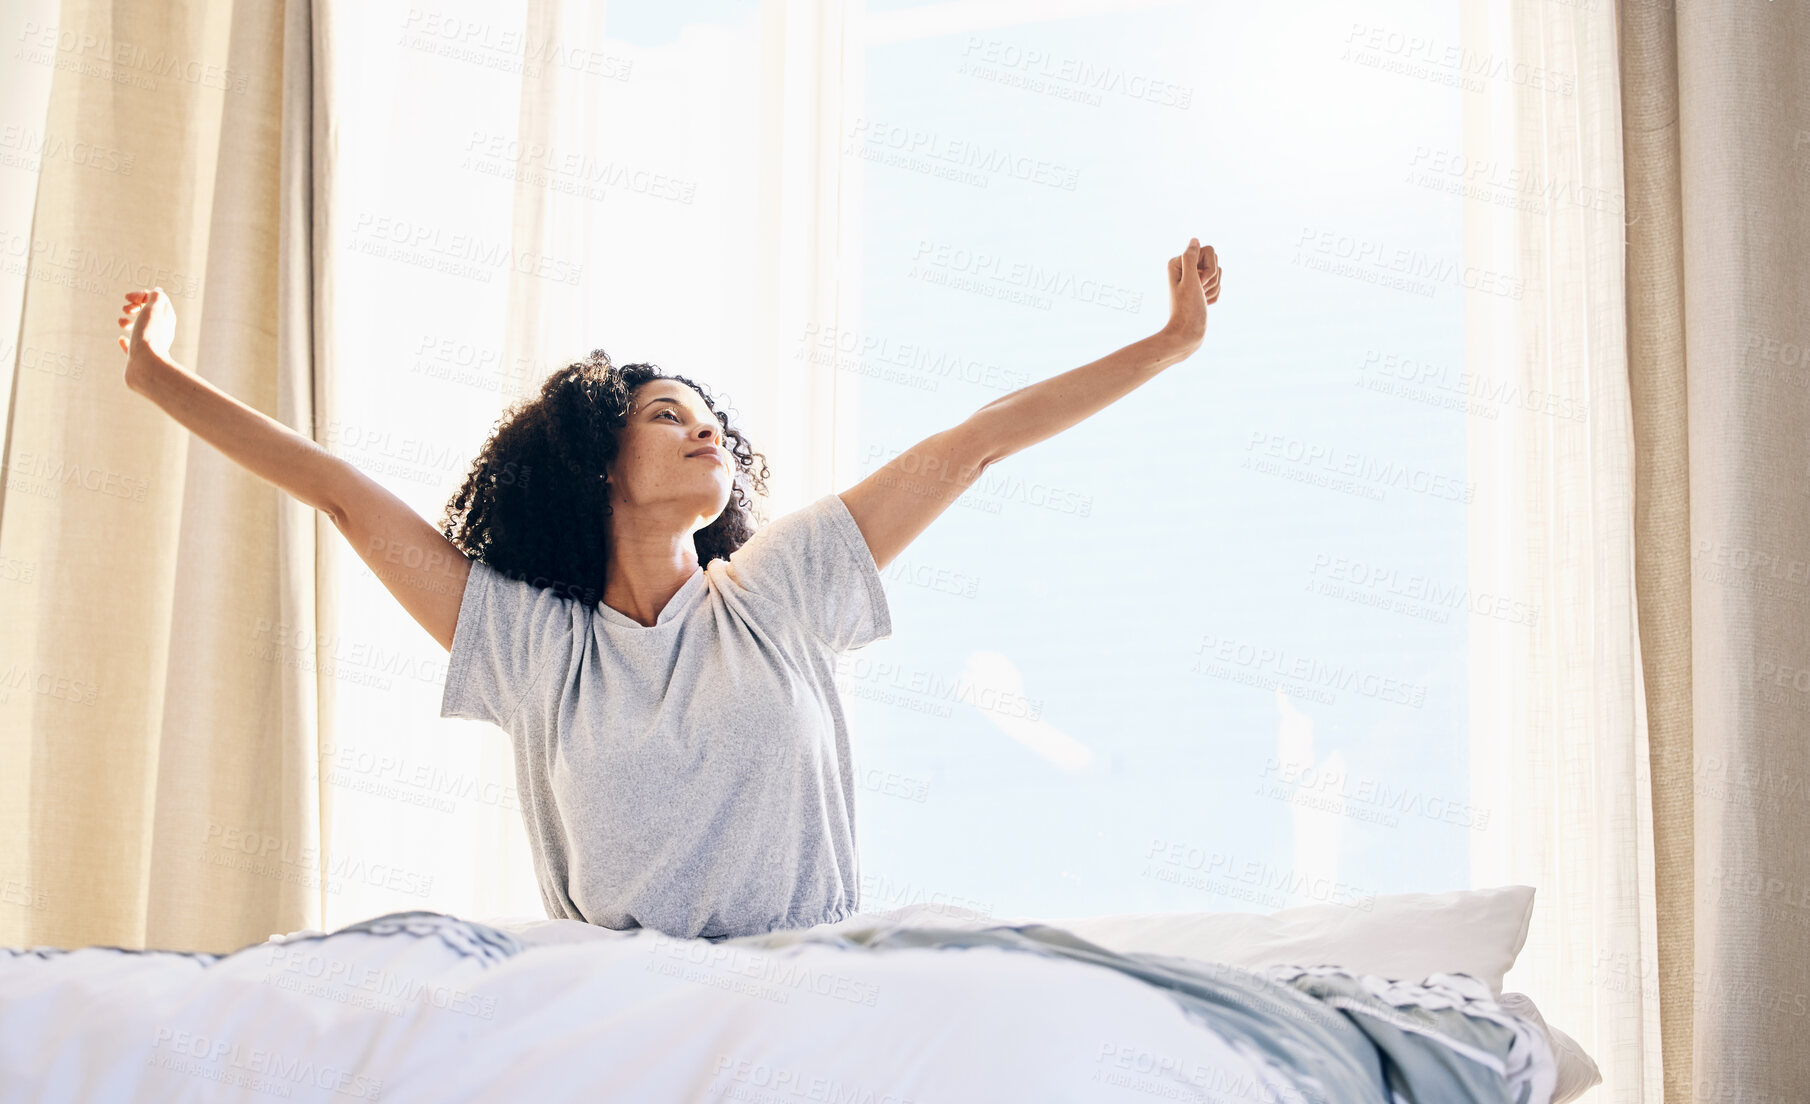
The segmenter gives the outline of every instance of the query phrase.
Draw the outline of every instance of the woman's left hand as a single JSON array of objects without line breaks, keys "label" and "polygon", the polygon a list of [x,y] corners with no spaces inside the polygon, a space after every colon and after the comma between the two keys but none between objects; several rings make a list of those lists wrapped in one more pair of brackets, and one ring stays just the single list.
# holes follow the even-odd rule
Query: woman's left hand
[{"label": "woman's left hand", "polygon": [[1219,295],[1222,271],[1218,265],[1215,250],[1210,246],[1203,246],[1194,237],[1181,255],[1168,261],[1168,279],[1171,297],[1171,315],[1161,334],[1185,354],[1192,353],[1203,340],[1207,322],[1207,306],[1216,302]]}]

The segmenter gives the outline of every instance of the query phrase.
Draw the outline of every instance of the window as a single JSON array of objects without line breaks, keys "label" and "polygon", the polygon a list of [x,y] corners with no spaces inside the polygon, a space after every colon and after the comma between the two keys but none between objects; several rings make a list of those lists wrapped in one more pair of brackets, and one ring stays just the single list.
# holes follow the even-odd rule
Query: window
[{"label": "window", "polygon": [[893,639],[844,662],[858,769],[866,908],[931,900],[1008,916],[1366,904],[1374,894],[1466,887],[1470,831],[1488,816],[1467,803],[1466,640],[1469,618],[1488,615],[1465,591],[1466,418],[1491,418],[1493,400],[1463,374],[1461,215],[1455,185],[1459,98],[1438,65],[1368,46],[1372,24],[1403,34],[1433,32],[1425,12],[1355,17],[1346,9],[1171,5],[1049,19],[993,20],[1001,5],[917,6],[869,5],[864,107],[844,136],[861,163],[861,327],[845,341],[838,386],[860,390],[858,479],[922,437],[1018,386],[1068,370],[1158,330],[1168,316],[1162,266],[1195,235],[1217,247],[1227,278],[1201,350],[1079,426],[997,464],[885,573],[897,624]]}]

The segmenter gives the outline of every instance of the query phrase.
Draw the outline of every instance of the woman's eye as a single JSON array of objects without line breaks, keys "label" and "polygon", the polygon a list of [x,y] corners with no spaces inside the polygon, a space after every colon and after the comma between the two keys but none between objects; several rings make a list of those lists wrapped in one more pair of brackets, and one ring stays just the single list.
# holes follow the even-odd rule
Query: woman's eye
[{"label": "woman's eye", "polygon": [[661,411],[661,415],[672,416],[675,421],[679,420],[676,415],[676,413],[670,410]]}]

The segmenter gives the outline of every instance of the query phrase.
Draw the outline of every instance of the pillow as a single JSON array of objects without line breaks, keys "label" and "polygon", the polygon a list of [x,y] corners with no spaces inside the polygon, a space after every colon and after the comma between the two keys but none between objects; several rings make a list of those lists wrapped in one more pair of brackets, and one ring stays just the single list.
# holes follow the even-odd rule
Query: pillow
[{"label": "pillow", "polygon": [[1583,1048],[1567,1034],[1546,1022],[1532,1000],[1524,994],[1509,992],[1498,995],[1498,1003],[1503,1009],[1535,1023],[1543,1030],[1549,1041],[1557,1066],[1556,1082],[1550,1104],[1565,1104],[1601,1082],[1602,1078],[1598,1066]]},{"label": "pillow", "polygon": [[1439,972],[1467,973],[1486,984],[1504,1010],[1535,1023],[1547,1039],[1556,1064],[1556,1083],[1550,1104],[1564,1104],[1603,1081],[1597,1064],[1575,1040],[1546,1021],[1526,994],[1501,992],[1502,980],[1523,947],[1530,928],[1534,889],[1525,885],[1374,897],[1368,910],[1339,905],[1304,906],[1269,914],[1237,912],[1129,914],[1063,919],[1027,918],[1001,919],[967,909],[919,905],[852,917],[833,926],[849,927],[876,922],[972,927],[1038,922],[1061,928],[1116,952],[1174,954],[1246,966],[1327,964],[1399,980],[1420,981]]},{"label": "pillow", "polygon": [[1053,919],[994,920],[990,923],[1046,922],[1113,951],[1172,954],[1249,967],[1277,965],[1334,965],[1351,971],[1416,982],[1441,972],[1470,974],[1499,995],[1503,979],[1528,938],[1534,887],[1516,885],[1481,889],[1376,896],[1365,900],[1366,908],[1339,904],[1301,906],[1268,914],[1241,912],[1180,912]]}]

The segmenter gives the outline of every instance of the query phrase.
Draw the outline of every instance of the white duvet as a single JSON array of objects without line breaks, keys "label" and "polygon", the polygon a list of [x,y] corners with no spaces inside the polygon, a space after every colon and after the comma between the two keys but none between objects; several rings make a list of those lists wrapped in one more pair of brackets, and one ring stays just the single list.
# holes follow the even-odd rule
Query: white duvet
[{"label": "white duvet", "polygon": [[48,955],[0,950],[0,1098],[9,1101],[738,1101],[760,1104],[990,1101],[1263,1101],[1263,1071],[1209,1028],[1188,1018],[1167,993],[1110,969],[998,948],[896,950],[878,954],[807,944],[762,951],[562,921],[505,924],[527,948],[510,957],[470,939],[470,929],[444,916],[374,933],[304,934],[219,957],[90,948]]}]

